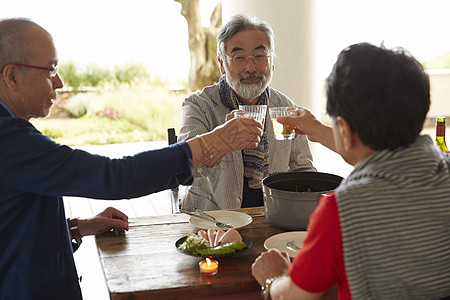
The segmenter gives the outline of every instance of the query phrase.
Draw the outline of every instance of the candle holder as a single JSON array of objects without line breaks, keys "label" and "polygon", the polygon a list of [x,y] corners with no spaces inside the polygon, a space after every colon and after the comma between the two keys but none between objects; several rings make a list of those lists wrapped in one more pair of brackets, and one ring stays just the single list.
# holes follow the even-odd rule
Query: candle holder
[{"label": "candle holder", "polygon": [[219,262],[216,260],[208,258],[205,259],[199,262],[199,266],[201,274],[204,275],[213,275],[217,274],[219,265]]}]

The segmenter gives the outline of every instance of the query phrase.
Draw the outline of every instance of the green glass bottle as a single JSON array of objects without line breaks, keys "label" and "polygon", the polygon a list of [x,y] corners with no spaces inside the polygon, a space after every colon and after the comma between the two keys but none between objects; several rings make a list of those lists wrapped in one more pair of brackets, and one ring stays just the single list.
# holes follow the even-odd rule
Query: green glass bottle
[{"label": "green glass bottle", "polygon": [[440,149],[443,152],[449,152],[448,148],[445,141],[446,126],[445,117],[437,117],[436,120],[436,144]]}]

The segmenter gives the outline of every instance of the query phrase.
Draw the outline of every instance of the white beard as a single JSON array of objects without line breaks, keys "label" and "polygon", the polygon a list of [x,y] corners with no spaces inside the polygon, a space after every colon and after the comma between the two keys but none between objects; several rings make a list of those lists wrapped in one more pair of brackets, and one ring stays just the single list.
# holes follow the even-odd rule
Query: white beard
[{"label": "white beard", "polygon": [[[226,78],[227,82],[230,86],[236,93],[240,97],[245,99],[256,98],[260,96],[271,82],[273,72],[270,72],[269,77],[267,77],[261,73],[256,73],[240,74],[237,80],[233,80],[229,74],[230,74],[227,66],[225,66]],[[258,83],[254,83],[248,84],[241,81],[244,78],[261,78],[262,80]]]}]

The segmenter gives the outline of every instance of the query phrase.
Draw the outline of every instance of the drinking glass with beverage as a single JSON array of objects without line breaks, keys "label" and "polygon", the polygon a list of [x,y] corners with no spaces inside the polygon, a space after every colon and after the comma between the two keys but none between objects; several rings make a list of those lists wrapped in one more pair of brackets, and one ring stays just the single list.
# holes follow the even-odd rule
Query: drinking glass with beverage
[{"label": "drinking glass with beverage", "polygon": [[245,112],[240,114],[234,114],[238,117],[248,117],[256,119],[259,122],[263,125],[264,125],[265,117],[266,115],[267,105],[239,105],[239,110],[241,110]]},{"label": "drinking glass with beverage", "polygon": [[275,137],[278,140],[292,140],[295,136],[295,127],[291,125],[284,125],[278,122],[276,118],[283,116],[296,116],[297,114],[298,108],[278,107],[269,108],[269,114],[271,119]]}]

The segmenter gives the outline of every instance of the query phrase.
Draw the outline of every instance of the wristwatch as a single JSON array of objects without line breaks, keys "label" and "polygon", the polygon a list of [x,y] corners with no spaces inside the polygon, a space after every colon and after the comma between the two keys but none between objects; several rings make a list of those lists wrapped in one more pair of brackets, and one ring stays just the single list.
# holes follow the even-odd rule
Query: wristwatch
[{"label": "wristwatch", "polygon": [[270,287],[273,282],[278,277],[273,277],[266,279],[266,280],[264,284],[261,288],[261,295],[262,295],[264,300],[266,300],[270,299]]},{"label": "wristwatch", "polygon": [[78,224],[78,219],[76,218],[74,219],[69,219],[69,222],[68,222],[71,239],[72,240],[76,240],[74,241],[78,244],[81,244],[82,242],[81,233],[80,235]]}]

